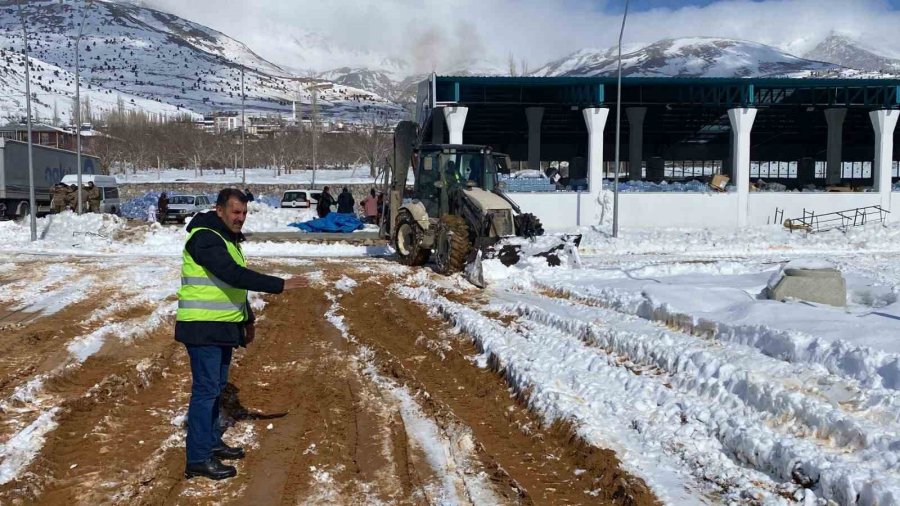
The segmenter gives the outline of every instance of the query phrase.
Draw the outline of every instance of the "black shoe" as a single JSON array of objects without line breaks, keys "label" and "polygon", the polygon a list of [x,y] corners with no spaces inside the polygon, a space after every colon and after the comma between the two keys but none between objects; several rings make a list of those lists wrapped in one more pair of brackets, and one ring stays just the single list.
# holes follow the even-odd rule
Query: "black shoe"
[{"label": "black shoe", "polygon": [[223,464],[218,458],[213,457],[205,461],[198,463],[187,464],[184,474],[185,478],[189,479],[193,477],[200,476],[215,480],[220,480],[234,477],[237,473],[235,467]]},{"label": "black shoe", "polygon": [[231,447],[222,442],[221,445],[215,447],[212,449],[214,457],[223,460],[230,460],[243,459],[245,455],[243,448],[239,447]]}]

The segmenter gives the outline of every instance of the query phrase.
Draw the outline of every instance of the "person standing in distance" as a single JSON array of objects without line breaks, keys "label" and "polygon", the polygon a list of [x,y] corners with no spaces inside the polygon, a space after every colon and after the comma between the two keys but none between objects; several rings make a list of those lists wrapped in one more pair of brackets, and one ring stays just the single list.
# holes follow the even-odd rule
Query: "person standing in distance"
[{"label": "person standing in distance", "polygon": [[255,339],[254,315],[248,302],[248,291],[274,293],[309,286],[305,278],[284,279],[259,273],[248,269],[240,244],[244,239],[241,230],[247,216],[247,199],[244,193],[236,189],[223,189],[218,195],[214,212],[199,213],[187,226],[188,236],[184,250],[174,338],[185,345],[190,359],[192,385],[187,420],[186,457],[185,478],[201,476],[217,480],[236,476],[236,467],[223,464],[222,460],[244,458],[244,449],[228,446],[223,442],[219,419],[220,396],[227,381],[233,349],[238,346],[246,346]]}]

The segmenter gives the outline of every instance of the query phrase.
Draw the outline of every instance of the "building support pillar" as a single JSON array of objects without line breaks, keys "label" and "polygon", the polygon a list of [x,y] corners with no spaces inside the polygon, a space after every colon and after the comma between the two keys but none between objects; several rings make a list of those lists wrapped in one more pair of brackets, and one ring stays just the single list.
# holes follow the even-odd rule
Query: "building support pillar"
[{"label": "building support pillar", "polygon": [[432,137],[431,142],[434,144],[444,144],[444,128],[445,120],[443,107],[437,107],[432,112],[431,119],[432,117]]},{"label": "building support pillar", "polygon": [[643,124],[647,109],[646,107],[630,107],[626,109],[626,113],[629,125],[629,179],[632,181],[640,181],[643,177],[642,171],[643,153]]},{"label": "building support pillar", "polygon": [[458,106],[456,107],[444,107],[443,109],[444,115],[449,132],[449,144],[463,144],[463,131],[468,111],[467,107]]},{"label": "building support pillar", "polygon": [[900,114],[899,110],[876,110],[869,113],[873,125],[875,136],[874,183],[875,189],[880,195],[880,204],[884,210],[890,210],[891,203],[892,181],[893,141],[893,134]]},{"label": "building support pillar", "polygon": [[528,125],[528,170],[540,170],[541,154],[541,126],[544,109],[543,107],[529,107],[525,109]]},{"label": "building support pillar", "polygon": [[831,185],[839,184],[842,176],[842,126],[847,112],[847,108],[831,108],[824,111],[828,127],[826,165],[826,184]]},{"label": "building support pillar", "polygon": [[603,188],[603,150],[604,146],[603,139],[605,127],[609,113],[609,108],[587,108],[583,110],[583,116],[585,120],[589,136],[588,143],[588,179],[590,192],[597,195]]},{"label": "building support pillar", "polygon": [[737,215],[737,221],[738,227],[746,227],[749,223],[749,189],[750,167],[750,145],[752,127],[758,110],[754,108],[738,108],[727,110],[732,130],[732,151],[731,155],[734,183],[737,189],[738,204]]}]

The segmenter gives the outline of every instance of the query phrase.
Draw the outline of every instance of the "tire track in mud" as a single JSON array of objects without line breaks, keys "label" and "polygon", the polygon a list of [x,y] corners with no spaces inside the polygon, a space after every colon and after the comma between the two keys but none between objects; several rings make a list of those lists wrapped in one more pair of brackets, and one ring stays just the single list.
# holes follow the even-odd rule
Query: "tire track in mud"
[{"label": "tire track in mud", "polygon": [[[413,462],[416,458],[406,443],[406,435],[398,415],[386,406],[376,388],[362,376],[347,342],[322,316],[330,303],[317,289],[304,292],[272,297],[258,324],[258,338],[233,366],[225,411],[241,425],[250,425],[255,436],[244,460],[237,462],[238,474],[236,478],[216,483],[201,479],[180,480],[163,495],[158,495],[150,502],[203,504],[224,503],[251,504],[360,504],[378,501],[394,504],[425,504],[421,491],[422,468]],[[168,456],[172,467],[183,465],[183,449]]]},{"label": "tire track in mud", "polygon": [[389,285],[399,280],[370,274],[348,273],[360,283],[351,292],[340,299],[341,312],[349,331],[361,344],[372,348],[383,374],[427,393],[423,402],[427,411],[437,418],[455,420],[471,429],[484,467],[493,471],[494,478],[510,488],[500,486],[499,490],[517,491],[506,495],[508,501],[530,504],[656,504],[657,500],[642,481],[621,470],[614,452],[593,447],[574,437],[570,428],[561,424],[543,428],[539,419],[525,408],[522,399],[512,399],[505,379],[487,369],[477,368],[470,358],[479,353],[470,340],[452,336],[449,326],[442,321],[427,316],[421,306],[389,292]]},{"label": "tire track in mud", "polygon": [[171,325],[165,325],[129,342],[111,340],[82,364],[64,369],[61,373],[47,380],[40,395],[60,409],[54,419],[58,426],[46,435],[46,440],[38,455],[18,478],[0,487],[0,503],[3,497],[45,504],[95,504],[110,501],[106,492],[123,492],[139,474],[141,463],[158,447],[157,440],[171,432],[173,386],[183,374],[174,373],[173,369],[185,370],[186,364],[175,353],[179,347],[172,341]]}]

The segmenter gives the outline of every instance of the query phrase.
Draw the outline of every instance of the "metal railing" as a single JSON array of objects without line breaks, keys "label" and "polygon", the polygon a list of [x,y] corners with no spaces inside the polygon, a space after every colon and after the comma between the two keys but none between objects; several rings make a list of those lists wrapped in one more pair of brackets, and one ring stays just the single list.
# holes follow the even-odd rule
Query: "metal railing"
[{"label": "metal railing", "polygon": [[[877,205],[821,214],[803,209],[803,214],[801,218],[788,219],[783,222],[784,226],[793,232],[795,229],[813,233],[836,229],[844,231],[851,227],[858,227],[873,223],[884,223],[890,212]],[[776,217],[780,211],[776,209]],[[783,216],[783,210],[781,210],[781,216]]]}]

